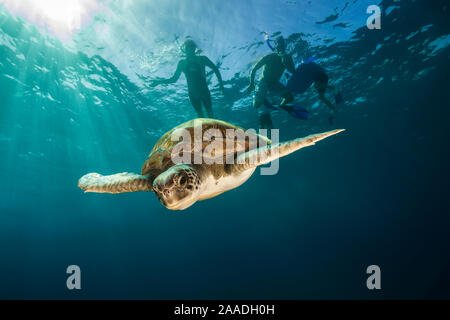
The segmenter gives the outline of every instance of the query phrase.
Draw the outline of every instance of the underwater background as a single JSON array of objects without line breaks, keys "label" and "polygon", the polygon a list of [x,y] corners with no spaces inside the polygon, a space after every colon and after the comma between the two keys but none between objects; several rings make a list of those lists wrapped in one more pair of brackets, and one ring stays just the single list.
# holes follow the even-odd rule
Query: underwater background
[{"label": "underwater background", "polygon": [[[75,29],[72,24],[45,24],[39,2],[1,0],[0,5],[0,299],[88,298],[163,299],[333,299],[450,298],[450,190],[449,77],[450,9],[447,1],[308,1],[304,0],[152,1],[78,1],[83,15]],[[183,75],[177,84],[150,88],[150,80],[171,76],[181,55],[178,44],[191,36],[209,58],[220,66],[226,89],[225,97],[220,96],[215,76],[208,73],[216,118],[247,128],[257,128],[258,120],[246,90],[249,72],[256,59],[270,52],[263,40],[262,31],[284,35],[296,63],[313,55],[329,73],[331,83],[341,87],[346,101],[330,126],[328,112],[312,87],[296,101],[313,113],[308,121],[297,120],[282,112],[272,114],[281,141],[342,127],[347,131],[281,159],[278,175],[260,176],[257,171],[244,185],[212,199],[199,202],[184,211],[168,211],[152,193],[108,194],[84,194],[77,186],[78,178],[87,173],[138,172],[155,142],[169,129],[196,116],[187,98],[187,87]],[[82,291],[66,289],[66,266],[79,264],[82,274]],[[381,7],[381,30],[368,30],[366,8],[373,3]],[[366,268],[373,264],[380,265],[382,290],[368,290]]]}]

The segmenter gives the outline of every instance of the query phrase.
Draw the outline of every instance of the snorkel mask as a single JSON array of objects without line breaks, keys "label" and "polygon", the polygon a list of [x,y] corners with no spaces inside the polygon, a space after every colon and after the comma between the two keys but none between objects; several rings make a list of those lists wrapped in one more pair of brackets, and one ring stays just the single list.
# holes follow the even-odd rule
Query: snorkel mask
[{"label": "snorkel mask", "polygon": [[281,35],[280,37],[276,38],[275,43],[275,51],[280,54],[285,54],[286,46],[286,44],[284,39]]}]

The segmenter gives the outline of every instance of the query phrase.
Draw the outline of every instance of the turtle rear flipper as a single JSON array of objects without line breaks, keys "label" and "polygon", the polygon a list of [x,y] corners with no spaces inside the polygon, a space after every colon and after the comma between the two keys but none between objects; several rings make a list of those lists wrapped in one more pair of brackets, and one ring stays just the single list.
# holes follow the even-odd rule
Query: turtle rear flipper
[{"label": "turtle rear flipper", "polygon": [[116,174],[104,176],[97,173],[89,173],[80,178],[77,185],[86,192],[105,193],[114,193],[112,194],[121,193],[143,191],[153,191],[152,184],[146,175],[142,175],[124,172]]}]

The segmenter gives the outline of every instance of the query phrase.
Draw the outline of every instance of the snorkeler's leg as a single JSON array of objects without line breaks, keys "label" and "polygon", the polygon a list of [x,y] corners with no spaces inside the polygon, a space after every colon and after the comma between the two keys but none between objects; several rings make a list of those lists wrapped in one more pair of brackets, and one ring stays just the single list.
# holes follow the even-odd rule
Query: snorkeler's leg
[{"label": "snorkeler's leg", "polygon": [[265,129],[269,130],[274,128],[273,127],[272,119],[269,112],[261,112],[259,115],[259,128],[261,129]]},{"label": "snorkeler's leg", "polygon": [[256,109],[260,107],[264,102],[266,98],[266,96],[268,89],[266,82],[262,79],[263,80],[260,80],[255,91],[253,98],[253,107]]},{"label": "snorkeler's leg", "polygon": [[259,115],[259,128],[262,129],[267,129],[267,135],[270,140],[271,137],[271,131],[273,128],[273,124],[270,113],[268,112],[260,112]]},{"label": "snorkeler's leg", "polygon": [[260,109],[258,110],[259,124],[259,128],[262,129],[267,129],[269,130],[268,134],[270,135],[270,129],[274,128],[273,127],[273,124],[271,119],[270,110],[272,110],[272,108],[274,108],[268,100],[269,99],[264,99],[264,106]]},{"label": "snorkeler's leg", "polygon": [[205,106],[206,113],[208,118],[214,118],[212,107],[211,96],[209,90],[207,89],[202,98],[203,104],[204,108]]},{"label": "snorkeler's leg", "polygon": [[283,93],[283,97],[282,100],[280,104],[280,108],[284,108],[286,104],[287,104],[293,101],[294,99],[294,98],[291,92],[287,91]]},{"label": "snorkeler's leg", "polygon": [[204,117],[204,113],[203,112],[201,99],[192,95],[193,94],[189,94],[189,98],[192,105],[197,113],[197,114],[199,118],[203,118]]},{"label": "snorkeler's leg", "polygon": [[[273,107],[266,97],[268,91],[268,87],[265,81],[262,78],[258,84],[255,93],[253,97],[253,108],[258,109],[259,125],[259,129],[269,129],[268,135],[270,139],[270,130],[272,127],[272,122],[270,112]],[[263,105],[263,107],[260,106]]]}]

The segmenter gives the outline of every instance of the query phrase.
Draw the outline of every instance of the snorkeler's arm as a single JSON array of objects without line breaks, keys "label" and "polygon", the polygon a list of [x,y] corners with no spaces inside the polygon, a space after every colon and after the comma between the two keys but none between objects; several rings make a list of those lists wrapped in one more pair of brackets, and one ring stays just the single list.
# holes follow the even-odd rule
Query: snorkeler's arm
[{"label": "snorkeler's arm", "polygon": [[251,72],[250,79],[250,83],[253,84],[254,84],[254,80],[256,75],[256,72],[267,63],[269,55],[267,55],[259,60],[258,62],[253,68]]},{"label": "snorkeler's arm", "polygon": [[183,60],[182,60],[178,63],[177,68],[174,74],[171,78],[165,79],[156,80],[152,82],[151,86],[156,86],[160,84],[168,84],[175,83],[179,78],[183,69]]},{"label": "snorkeler's arm", "polygon": [[325,103],[330,110],[334,113],[337,111],[335,106],[332,104],[330,100],[326,98],[324,92],[319,92],[319,97],[322,102]]},{"label": "snorkeler's arm", "polygon": [[249,92],[253,90],[254,86],[254,82],[256,74],[256,72],[268,62],[269,58],[270,55],[267,55],[259,60],[258,62],[253,68],[250,75],[250,84],[247,90]]},{"label": "snorkeler's arm", "polygon": [[211,69],[212,69],[216,76],[218,80],[219,84],[220,87],[223,92],[223,81],[221,75],[221,74],[218,68],[210,59],[205,56],[203,57],[205,65]]}]

